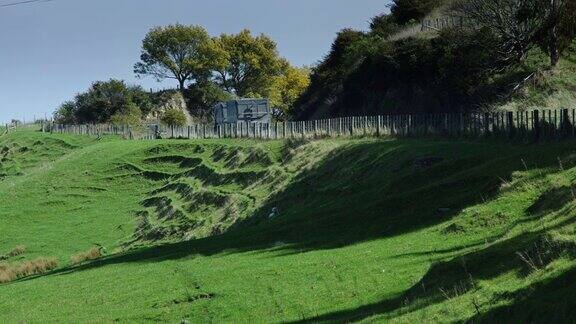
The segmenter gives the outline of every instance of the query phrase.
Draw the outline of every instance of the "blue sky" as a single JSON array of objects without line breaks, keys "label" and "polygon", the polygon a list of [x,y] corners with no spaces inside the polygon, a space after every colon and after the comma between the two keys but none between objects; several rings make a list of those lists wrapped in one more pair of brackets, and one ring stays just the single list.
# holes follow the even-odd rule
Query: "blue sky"
[{"label": "blue sky", "polygon": [[[141,40],[149,29],[155,26],[176,23],[204,25],[212,35],[237,32],[244,28],[250,28],[253,32],[267,34],[277,41],[280,54],[288,59],[295,65],[312,65],[325,55],[337,32],[344,28],[367,29],[369,18],[387,10],[387,0],[54,0],[49,2],[5,7],[0,7],[0,123],[14,118],[31,120],[33,116],[42,117],[46,114],[50,115],[60,103],[73,97],[77,92],[85,90],[93,81],[117,78],[149,88],[171,87],[172,83],[160,84],[150,78],[136,79],[131,68],[139,57]],[[12,3],[19,0],[0,0],[0,5]]]}]

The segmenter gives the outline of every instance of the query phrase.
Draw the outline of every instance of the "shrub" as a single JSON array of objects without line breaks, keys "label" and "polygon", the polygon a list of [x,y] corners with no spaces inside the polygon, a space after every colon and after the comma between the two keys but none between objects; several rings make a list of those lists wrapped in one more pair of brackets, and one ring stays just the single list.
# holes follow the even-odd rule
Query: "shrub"
[{"label": "shrub", "polygon": [[[314,71],[310,88],[298,101],[294,117],[298,119],[309,119],[317,113],[345,116],[369,114],[451,112],[471,110],[495,102],[517,77],[508,75],[508,62],[502,61],[493,51],[499,40],[490,30],[468,30],[447,29],[440,32],[438,37],[432,39],[424,38],[408,38],[395,41],[388,41],[373,35],[357,37],[347,42],[335,61],[336,56],[328,56]],[[353,58],[363,58],[355,62]]]},{"label": "shrub", "polygon": [[58,265],[58,260],[55,258],[45,258],[41,257],[31,261],[26,261],[21,263],[15,267],[18,278],[42,274],[51,270],[55,269]]},{"label": "shrub", "polygon": [[16,279],[16,276],[13,270],[8,264],[4,263],[0,263],[0,284],[10,282]]},{"label": "shrub", "polygon": [[74,265],[82,263],[86,261],[94,260],[98,259],[102,257],[102,248],[98,246],[95,246],[88,250],[74,255],[71,257],[71,261]]},{"label": "shrub", "polygon": [[186,125],[187,119],[185,114],[182,110],[175,108],[168,108],[162,115],[160,119],[162,123],[163,123],[170,126],[182,126]]},{"label": "shrub", "polygon": [[128,103],[126,107],[123,108],[117,112],[110,118],[110,122],[115,125],[125,125],[136,126],[140,124],[142,117],[142,113],[140,109],[133,103]]}]

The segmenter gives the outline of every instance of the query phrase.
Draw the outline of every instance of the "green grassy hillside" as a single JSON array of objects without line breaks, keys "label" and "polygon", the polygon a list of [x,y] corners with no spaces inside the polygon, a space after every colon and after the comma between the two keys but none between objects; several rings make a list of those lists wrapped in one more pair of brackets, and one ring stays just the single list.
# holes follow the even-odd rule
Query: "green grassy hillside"
[{"label": "green grassy hillside", "polygon": [[[0,256],[23,244],[28,251],[0,262],[8,265],[40,257],[58,257],[60,266],[53,272],[0,285],[0,322],[145,322],[149,321],[232,322],[339,322],[343,321],[394,322],[450,321],[511,322],[576,321],[576,302],[570,297],[576,286],[575,204],[576,152],[573,141],[527,145],[477,142],[365,139],[279,142],[259,142],[236,140],[175,140],[141,141],[46,134],[25,130],[0,136]],[[104,246],[107,253],[102,259],[73,266],[69,258],[96,245]]]}]

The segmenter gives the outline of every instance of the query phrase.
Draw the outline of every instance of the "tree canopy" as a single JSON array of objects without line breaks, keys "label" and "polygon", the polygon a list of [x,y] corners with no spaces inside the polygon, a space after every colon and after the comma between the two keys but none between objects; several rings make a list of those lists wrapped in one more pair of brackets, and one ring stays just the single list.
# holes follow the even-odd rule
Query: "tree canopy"
[{"label": "tree canopy", "polygon": [[[151,29],[142,41],[142,50],[139,62],[134,65],[134,71],[138,77],[151,76],[160,81],[167,79],[177,80],[179,89],[186,101],[186,105],[192,116],[203,121],[209,121],[213,104],[237,97],[270,98],[274,108],[286,115],[296,100],[309,84],[309,72],[305,69],[294,68],[279,55],[276,43],[269,37],[263,34],[255,36],[248,30],[243,30],[237,34],[224,34],[212,38],[203,26],[175,24]],[[137,123],[149,114],[158,104],[154,96],[137,87],[128,86],[121,80],[111,80],[95,82],[88,91],[78,94],[73,100],[63,103],[55,113],[55,119],[62,123]],[[176,114],[170,113],[170,121]]]},{"label": "tree canopy", "polygon": [[244,30],[237,34],[233,35],[223,34],[215,40],[222,56],[221,59],[226,63],[215,70],[215,79],[224,89],[240,97],[253,96],[266,96],[268,91],[268,86],[271,80],[283,73],[289,64],[279,56],[276,43],[272,39],[265,35],[253,36],[249,30]]},{"label": "tree canopy", "polygon": [[391,11],[392,15],[397,23],[402,25],[410,22],[419,20],[423,18],[428,14],[435,8],[442,4],[443,0],[393,0],[391,6]]},{"label": "tree canopy", "polygon": [[[249,30],[243,30],[237,34],[225,34],[211,38],[206,30],[199,26],[170,25],[166,27],[158,27],[151,30],[143,41],[141,61],[135,65],[135,72],[140,76],[151,75],[160,80],[169,78],[178,80],[180,89],[185,96],[192,114],[204,120],[210,109],[217,101],[230,99],[234,96],[241,97],[253,97],[257,98],[274,96],[272,103],[285,112],[307,84],[307,74],[301,74],[303,70],[294,68],[283,58],[279,56],[276,43],[269,37],[265,35],[254,36]],[[280,90],[277,86],[281,84],[290,88]]]},{"label": "tree canopy", "polygon": [[576,6],[573,0],[462,0],[456,3],[455,8],[460,13],[476,22],[480,27],[489,29],[498,36],[500,40],[499,44],[495,44],[494,51],[505,61],[522,62],[531,48],[539,46],[550,55],[551,66],[554,67],[558,63],[560,55],[571,43],[576,32],[575,24]]},{"label": "tree canopy", "polygon": [[301,95],[310,85],[310,69],[306,68],[302,68],[288,67],[283,75],[275,77],[270,88],[269,93],[270,102],[273,107],[277,109],[277,118],[285,118],[291,115],[291,111],[290,110]]},{"label": "tree canopy", "polygon": [[141,61],[135,65],[134,70],[137,75],[151,75],[158,80],[171,79],[177,79],[180,90],[184,90],[187,82],[207,78],[213,70],[223,64],[220,59],[224,56],[213,43],[207,31],[202,26],[188,26],[177,24],[164,27],[158,27],[151,29],[144,39],[142,45]]},{"label": "tree canopy", "polygon": [[55,120],[61,123],[107,123],[113,121],[117,123],[134,123],[140,120],[144,112],[149,111],[151,105],[148,94],[139,86],[128,86],[124,81],[112,79],[108,81],[99,81],[92,84],[90,88],[86,92],[77,94],[74,100],[65,102],[59,107],[55,113]]}]

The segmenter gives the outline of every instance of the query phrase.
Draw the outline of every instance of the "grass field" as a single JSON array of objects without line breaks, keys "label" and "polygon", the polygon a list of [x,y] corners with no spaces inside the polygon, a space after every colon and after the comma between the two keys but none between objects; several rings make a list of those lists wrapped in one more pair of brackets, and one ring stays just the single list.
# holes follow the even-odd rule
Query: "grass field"
[{"label": "grass field", "polygon": [[[57,257],[59,268],[43,275],[23,278],[0,286],[0,322],[145,322],[149,321],[190,322],[431,322],[435,321],[520,322],[576,321],[576,301],[571,297],[576,286],[575,203],[576,153],[574,141],[525,145],[484,142],[368,139],[272,142],[229,140],[184,140],[126,141],[119,139],[43,134],[26,129],[0,137],[0,256],[22,244],[27,252],[0,262],[12,264],[41,257]],[[103,246],[106,255],[99,260],[72,265],[71,257],[95,246]]]}]

